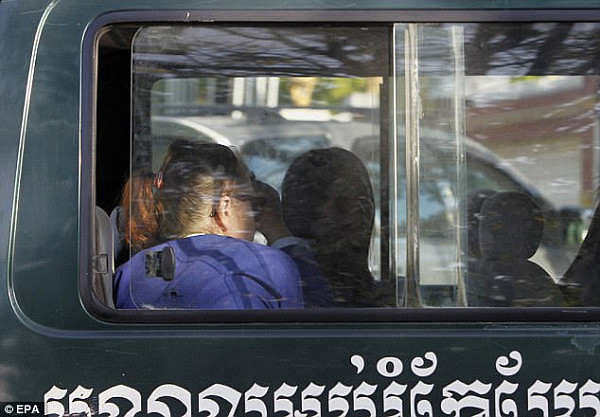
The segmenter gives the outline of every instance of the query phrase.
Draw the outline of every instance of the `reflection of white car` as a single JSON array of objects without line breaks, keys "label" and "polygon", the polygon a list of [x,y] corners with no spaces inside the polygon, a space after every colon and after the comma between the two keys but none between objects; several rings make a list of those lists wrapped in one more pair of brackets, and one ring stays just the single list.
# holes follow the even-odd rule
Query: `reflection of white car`
[{"label": "reflection of white car", "polygon": [[205,141],[217,143],[230,146],[231,144],[228,138],[217,131],[207,126],[196,118],[187,118],[164,116],[153,116],[152,119],[151,127],[154,138],[164,138],[167,140],[170,138],[179,137],[186,138],[203,142]]},{"label": "reflection of white car", "polygon": [[[311,149],[338,146],[352,151],[364,162],[371,177],[378,207],[376,215],[370,258],[370,267],[375,276],[380,276],[381,232],[381,214],[379,209],[380,167],[380,141],[378,132],[373,132],[372,124],[357,122],[317,122],[274,120],[258,123],[249,123],[245,120],[224,116],[198,117],[179,117],[153,116],[152,121],[153,153],[153,168],[158,169],[170,141],[181,138],[204,142],[214,142],[236,147],[257,178],[279,188],[288,167],[296,157]],[[456,225],[461,224],[456,218],[456,205],[461,199],[450,179],[456,178],[454,158],[455,148],[447,146],[447,139],[442,132],[424,132],[421,151],[422,169],[420,183],[420,281],[425,298],[436,297],[432,305],[444,304],[440,297],[450,299],[457,280],[457,268],[461,261],[457,249]],[[486,148],[471,140],[465,138],[466,166],[466,193],[484,189],[498,191],[517,191],[530,195],[545,212],[546,226],[542,244],[532,260],[538,263],[557,280],[573,260],[565,249],[561,235],[565,227],[561,212],[518,173]],[[406,217],[403,172],[399,172],[398,228],[400,236],[404,236]],[[398,238],[397,254],[406,253],[406,238]],[[399,274],[404,275],[404,265],[399,265]]]},{"label": "reflection of white car", "polygon": [[186,139],[201,142],[212,142],[235,147],[240,153],[249,167],[258,178],[278,188],[288,167],[297,156],[311,149],[334,146],[349,149],[355,139],[359,136],[373,133],[372,125],[367,123],[330,121],[326,122],[289,121],[276,116],[268,120],[251,123],[245,119],[226,116],[194,117],[153,116],[151,125],[153,145],[153,169],[157,170],[161,164],[169,144],[175,139]]},{"label": "reflection of white car", "polygon": [[[455,185],[451,180],[456,177],[455,148],[446,146],[447,140],[441,132],[424,131],[421,141],[421,174],[419,186],[420,238],[419,244],[420,262],[420,280],[422,291],[436,297],[445,292],[449,294],[448,287],[456,287],[458,267],[461,263],[456,226],[462,223],[457,217],[458,206],[466,197],[457,194]],[[465,137],[464,141],[466,158],[465,172],[466,184],[465,195],[478,190],[514,191],[526,194],[533,198],[544,211],[546,221],[542,243],[532,260],[540,265],[557,281],[574,259],[575,251],[565,245],[563,233],[571,221],[578,221],[577,215],[573,219],[573,211],[578,212],[577,208],[558,209],[518,172],[485,147]],[[362,149],[371,150],[373,143],[379,143],[379,137],[363,137],[351,148],[365,163],[374,183],[374,190],[379,189],[380,167],[379,156],[363,154]],[[398,172],[399,186],[398,205],[399,235],[403,235],[406,228],[406,209],[404,177],[402,172]],[[374,266],[379,258],[379,228],[376,228],[372,247],[371,262]],[[401,260],[406,252],[406,238],[400,238],[397,242],[397,251]],[[403,263],[399,267],[399,274],[403,276],[405,269]],[[438,298],[430,305],[441,305]],[[381,222],[379,211],[375,222]]]}]

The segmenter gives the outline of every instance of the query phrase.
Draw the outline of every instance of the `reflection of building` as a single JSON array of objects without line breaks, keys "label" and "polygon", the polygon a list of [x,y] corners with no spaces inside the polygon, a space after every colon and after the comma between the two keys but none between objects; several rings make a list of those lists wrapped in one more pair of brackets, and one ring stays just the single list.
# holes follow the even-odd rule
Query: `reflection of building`
[{"label": "reflection of building", "polygon": [[[516,167],[552,201],[559,206],[576,204],[591,208],[598,185],[600,141],[598,130],[598,118],[595,110],[597,101],[598,77],[557,77],[555,85],[548,81],[551,77],[535,77],[511,80],[507,80],[503,90],[478,91],[467,104],[467,135],[483,144]],[[513,90],[513,96],[506,95]]]}]

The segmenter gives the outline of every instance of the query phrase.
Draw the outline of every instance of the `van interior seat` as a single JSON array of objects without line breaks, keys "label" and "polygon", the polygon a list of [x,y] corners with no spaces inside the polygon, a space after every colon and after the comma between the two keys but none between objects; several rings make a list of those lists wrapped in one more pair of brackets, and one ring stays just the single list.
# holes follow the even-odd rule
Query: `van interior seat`
[{"label": "van interior seat", "polygon": [[94,293],[100,301],[109,307],[114,308],[113,293],[114,253],[114,244],[113,229],[108,215],[101,207],[95,206],[95,241],[93,261],[94,265],[94,272],[92,275],[92,286]]},{"label": "van interior seat", "polygon": [[476,217],[478,226],[477,235],[479,243],[479,256],[470,258],[467,279],[467,298],[470,306],[514,307],[525,306],[561,306],[565,303],[561,292],[548,273],[539,265],[529,260],[536,252],[541,242],[544,223],[544,215],[538,204],[526,194],[511,191],[495,193],[484,198]]},{"label": "van interior seat", "polygon": [[585,238],[578,251],[574,260],[559,282],[561,288],[569,306],[600,306],[600,266],[598,262],[600,258],[600,204],[597,204],[588,230]]},{"label": "van interior seat", "polygon": [[467,228],[467,242],[466,240],[468,256],[474,258],[481,258],[479,239],[479,223],[481,208],[484,201],[491,196],[497,193],[496,191],[489,189],[483,189],[467,194],[465,207],[467,216],[466,222]]},{"label": "van interior seat", "polygon": [[[111,212],[109,216],[111,231],[113,238],[113,252],[114,256],[113,258],[116,262],[118,258],[120,251],[124,249],[123,244],[123,225],[122,227],[123,219],[123,210],[120,206],[116,206]],[[118,262],[116,265],[118,266]]]}]

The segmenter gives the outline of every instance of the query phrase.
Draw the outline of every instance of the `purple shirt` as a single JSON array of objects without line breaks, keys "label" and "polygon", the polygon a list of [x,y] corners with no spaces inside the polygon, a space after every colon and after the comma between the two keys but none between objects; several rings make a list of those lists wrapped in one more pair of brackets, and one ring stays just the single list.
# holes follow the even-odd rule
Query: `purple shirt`
[{"label": "purple shirt", "polygon": [[[181,239],[170,241],[145,250],[135,255],[126,263],[120,266],[115,273],[114,286],[115,307],[122,309],[267,309],[303,308],[303,299],[298,270],[293,261],[284,253],[278,249],[239,239],[217,235],[199,235]],[[173,250],[175,271],[173,279],[169,281],[161,277],[149,276],[147,254],[160,251],[168,246]]]}]

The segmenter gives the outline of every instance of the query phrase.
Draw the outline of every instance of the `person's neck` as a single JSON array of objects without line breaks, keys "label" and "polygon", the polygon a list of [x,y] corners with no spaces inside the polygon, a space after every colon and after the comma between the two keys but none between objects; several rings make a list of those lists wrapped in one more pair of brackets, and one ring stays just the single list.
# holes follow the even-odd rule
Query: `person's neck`
[{"label": "person's neck", "polygon": [[208,234],[209,233],[194,232],[192,233],[187,234],[182,238],[187,238],[192,237],[204,235]]}]

